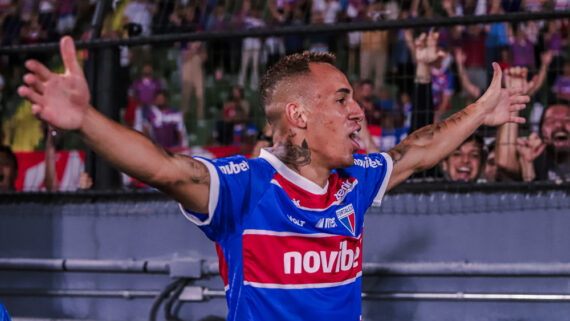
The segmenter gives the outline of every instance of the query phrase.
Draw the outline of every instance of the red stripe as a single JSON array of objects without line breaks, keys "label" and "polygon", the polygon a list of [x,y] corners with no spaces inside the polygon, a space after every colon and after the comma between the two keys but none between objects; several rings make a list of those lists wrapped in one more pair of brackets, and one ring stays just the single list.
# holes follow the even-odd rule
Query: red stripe
[{"label": "red stripe", "polygon": [[357,181],[356,178],[351,177],[349,178],[340,178],[337,173],[335,173],[329,177],[328,184],[328,189],[326,193],[322,195],[314,194],[307,191],[292,182],[289,181],[277,172],[273,177],[292,200],[299,201],[299,206],[312,209],[325,209],[331,206],[335,202],[344,199],[349,188],[351,189]]},{"label": "red stripe", "polygon": [[229,286],[228,277],[228,272],[229,268],[222,249],[220,245],[216,242],[215,244],[218,257],[219,261],[219,268],[220,274],[223,280],[224,286],[225,287]]},{"label": "red stripe", "polygon": [[243,236],[243,247],[244,281],[269,284],[296,284],[337,283],[353,278],[362,270],[361,238],[356,238],[336,235],[321,237],[284,236],[249,234]]}]

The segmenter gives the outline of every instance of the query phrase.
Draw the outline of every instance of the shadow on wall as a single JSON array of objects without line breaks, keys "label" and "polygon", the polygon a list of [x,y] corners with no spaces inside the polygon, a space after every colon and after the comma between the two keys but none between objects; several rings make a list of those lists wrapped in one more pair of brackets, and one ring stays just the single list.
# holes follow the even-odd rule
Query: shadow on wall
[{"label": "shadow on wall", "polygon": [[[363,320],[387,320],[412,321],[416,319],[417,302],[412,301],[395,304],[395,301],[375,301],[369,300],[363,302]],[[419,256],[428,246],[431,239],[428,230],[416,230],[412,233],[406,233],[406,236],[400,238],[401,242],[389,252],[375,259],[374,262],[388,262],[401,261],[402,253],[411,258]],[[413,278],[395,277],[390,277],[388,281],[386,277],[364,276],[362,284],[362,291],[370,293],[376,292],[380,289],[383,291],[396,291],[415,292],[417,287]]]}]

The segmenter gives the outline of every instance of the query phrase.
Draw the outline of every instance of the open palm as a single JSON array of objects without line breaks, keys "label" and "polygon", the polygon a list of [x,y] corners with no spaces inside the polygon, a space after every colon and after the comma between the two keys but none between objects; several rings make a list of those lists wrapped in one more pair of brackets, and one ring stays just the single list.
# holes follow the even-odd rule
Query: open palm
[{"label": "open palm", "polygon": [[437,43],[439,35],[437,32],[430,31],[429,34],[422,33],[414,42],[415,56],[418,63],[422,63],[427,65],[431,65],[439,59],[445,56],[444,52],[440,50],[437,50]]},{"label": "open palm", "polygon": [[513,112],[519,111],[525,108],[525,104],[531,99],[527,96],[522,94],[523,90],[522,88],[512,88],[506,89],[502,88],[501,83],[502,73],[498,63],[493,63],[494,73],[493,79],[489,87],[482,97],[478,99],[476,103],[483,109],[485,116],[484,121],[484,125],[493,126],[501,125],[507,122],[525,123],[525,119],[519,116],[513,115]]},{"label": "open palm", "polygon": [[90,97],[89,91],[85,77],[79,64],[76,58],[76,52],[73,40],[67,36],[61,39],[60,44],[60,49],[65,68],[65,72],[61,74],[52,73],[47,67],[35,60],[30,60],[26,62],[26,67],[30,72],[24,76],[25,85],[18,88],[18,94],[32,103],[32,110],[35,115],[46,122],[55,127],[68,130],[81,129],[86,112],[89,107]]}]

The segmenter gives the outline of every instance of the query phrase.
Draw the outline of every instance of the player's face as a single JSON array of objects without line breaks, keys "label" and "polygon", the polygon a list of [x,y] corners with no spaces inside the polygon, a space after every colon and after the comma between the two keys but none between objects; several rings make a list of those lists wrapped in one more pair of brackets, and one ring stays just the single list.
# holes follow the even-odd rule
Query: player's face
[{"label": "player's face", "polygon": [[461,146],[453,152],[444,163],[444,169],[447,170],[450,177],[453,181],[474,181],[478,178],[482,155],[480,148],[476,145],[474,141],[469,141]]},{"label": "player's face", "polygon": [[364,117],[363,112],[353,97],[353,90],[344,74],[333,66],[322,63],[313,63],[311,67],[311,76],[307,78],[308,106],[306,139],[311,152],[311,159],[331,169],[353,166],[353,153],[360,149],[357,134],[361,127],[360,122]]},{"label": "player's face", "polygon": [[570,152],[570,107],[563,105],[558,106],[553,106],[547,109],[543,120],[542,129],[542,136],[546,143],[552,145],[557,152]]}]

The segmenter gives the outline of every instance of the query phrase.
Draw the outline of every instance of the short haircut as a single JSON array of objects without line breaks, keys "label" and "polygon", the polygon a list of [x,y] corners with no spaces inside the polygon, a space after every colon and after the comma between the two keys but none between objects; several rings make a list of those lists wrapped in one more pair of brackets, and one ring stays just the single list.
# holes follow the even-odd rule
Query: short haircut
[{"label": "short haircut", "polygon": [[[485,148],[485,144],[483,138],[478,134],[474,133],[465,139],[456,149],[460,149],[463,145],[469,142],[473,141],[475,145],[479,148],[482,162],[486,159],[487,153]],[[445,158],[448,159],[451,154],[450,154]]]},{"label": "short haircut", "polygon": [[484,156],[483,153],[485,150],[485,144],[483,138],[479,135],[475,133],[471,135],[460,145],[464,145],[466,143],[473,141],[478,148],[480,148],[481,152],[482,152],[482,156]]},{"label": "short haircut", "polygon": [[543,138],[542,135],[542,130],[545,118],[546,113],[549,108],[556,106],[564,106],[568,108],[570,108],[570,106],[565,102],[557,102],[559,103],[554,102],[550,104],[545,108],[543,109],[541,117],[539,121],[538,133],[539,137]]},{"label": "short haircut", "polygon": [[264,109],[271,104],[274,92],[279,82],[287,78],[295,76],[304,75],[310,73],[309,63],[326,63],[334,65],[336,58],[334,54],[330,53],[315,53],[304,51],[306,52],[289,55],[282,58],[269,69],[265,74],[262,80],[260,88],[260,95],[261,105]]}]

